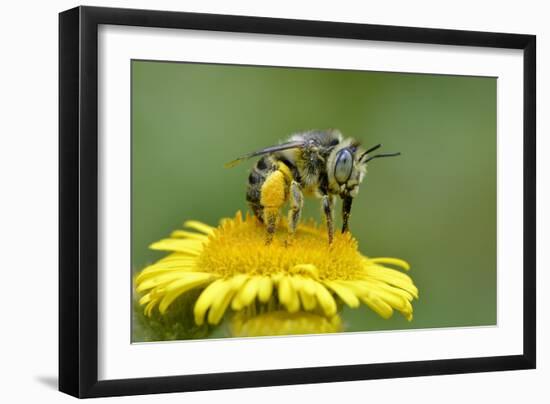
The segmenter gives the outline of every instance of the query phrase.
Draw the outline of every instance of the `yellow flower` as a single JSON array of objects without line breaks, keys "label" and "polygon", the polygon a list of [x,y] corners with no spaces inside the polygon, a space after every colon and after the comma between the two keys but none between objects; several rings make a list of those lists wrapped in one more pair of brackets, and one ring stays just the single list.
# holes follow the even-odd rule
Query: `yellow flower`
[{"label": "yellow flower", "polygon": [[233,317],[230,323],[231,334],[236,337],[253,336],[269,336],[296,334],[309,334],[332,333],[342,331],[342,321],[340,316],[336,315],[329,317],[306,311],[302,311],[295,313],[290,313],[284,310],[270,311],[258,314],[251,314],[246,311],[240,311]]},{"label": "yellow flower", "polygon": [[367,258],[358,251],[357,242],[349,233],[336,233],[331,246],[326,241],[326,229],[310,222],[300,224],[294,237],[289,244],[286,226],[282,222],[271,245],[265,245],[265,227],[249,214],[243,219],[239,211],[234,218],[223,219],[217,229],[197,221],[187,221],[184,226],[195,231],[175,230],[169,238],[151,244],[151,249],[171,252],[166,257],[147,267],[135,277],[136,291],[144,294],[138,302],[145,307],[144,311],[149,317],[156,306],[164,314],[175,299],[192,289],[201,288],[201,292],[194,306],[194,320],[198,326],[206,322],[214,325],[219,324],[229,308],[236,313],[230,326],[234,335],[276,335],[286,333],[337,332],[342,328],[337,309],[342,303],[354,309],[364,304],[384,318],[390,318],[396,309],[408,320],[412,320],[413,312],[411,302],[419,294],[409,275],[386,266],[391,265],[407,270],[409,266],[405,261],[395,258]]}]

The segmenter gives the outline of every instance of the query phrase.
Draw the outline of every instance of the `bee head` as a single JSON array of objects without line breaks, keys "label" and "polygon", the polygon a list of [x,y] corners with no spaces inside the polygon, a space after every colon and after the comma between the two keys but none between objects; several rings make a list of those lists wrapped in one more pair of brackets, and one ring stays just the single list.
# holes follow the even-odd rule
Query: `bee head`
[{"label": "bee head", "polygon": [[359,143],[353,139],[348,138],[336,145],[331,151],[327,158],[326,163],[329,193],[342,195],[347,194],[354,196],[358,193],[358,186],[361,182],[366,172],[366,167],[360,163],[358,153],[359,147]]},{"label": "bee head", "polygon": [[363,180],[366,173],[366,166],[368,162],[376,158],[385,157],[390,157],[400,155],[400,153],[394,153],[378,154],[372,156],[369,154],[381,147],[381,143],[365,151],[360,151],[358,143],[354,139],[350,139],[341,143],[332,150],[327,160],[327,173],[330,191],[341,195],[342,197],[347,196],[355,197],[359,190],[359,185]]}]

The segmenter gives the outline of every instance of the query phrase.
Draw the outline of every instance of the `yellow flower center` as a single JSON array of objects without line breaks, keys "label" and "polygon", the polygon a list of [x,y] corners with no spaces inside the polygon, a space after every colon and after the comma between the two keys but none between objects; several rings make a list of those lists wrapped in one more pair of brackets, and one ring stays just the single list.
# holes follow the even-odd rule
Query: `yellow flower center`
[{"label": "yellow flower center", "polygon": [[322,279],[354,279],[362,269],[364,257],[358,252],[356,240],[348,233],[335,235],[333,243],[329,245],[325,228],[309,224],[300,225],[294,237],[290,239],[284,221],[279,227],[271,244],[265,246],[266,234],[265,226],[250,216],[243,220],[238,215],[235,219],[222,221],[221,226],[215,230],[215,234],[204,247],[197,261],[197,267],[204,271],[214,273],[224,277],[240,274],[261,275],[306,273],[310,276]]}]

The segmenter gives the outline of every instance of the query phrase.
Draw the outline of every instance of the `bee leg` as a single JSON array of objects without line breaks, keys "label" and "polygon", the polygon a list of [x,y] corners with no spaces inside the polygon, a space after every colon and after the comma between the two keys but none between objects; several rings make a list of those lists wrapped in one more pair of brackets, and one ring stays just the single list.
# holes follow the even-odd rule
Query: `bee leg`
[{"label": "bee leg", "polygon": [[349,231],[349,220],[353,198],[349,196],[345,196],[343,200],[342,211],[343,226],[342,227],[342,233]]},{"label": "bee leg", "polygon": [[329,244],[332,244],[334,233],[334,225],[333,214],[334,198],[328,195],[323,195],[322,200],[322,207],[324,214],[326,218],[328,234],[328,238]]},{"label": "bee leg", "polygon": [[291,241],[295,233],[301,214],[303,206],[303,196],[300,185],[296,181],[292,181],[290,187],[290,206],[288,214],[288,220],[289,240],[287,243]]},{"label": "bee leg", "polygon": [[264,208],[263,213],[263,220],[266,226],[267,233],[266,240],[266,245],[270,245],[273,240],[274,235],[279,221],[279,208]]}]

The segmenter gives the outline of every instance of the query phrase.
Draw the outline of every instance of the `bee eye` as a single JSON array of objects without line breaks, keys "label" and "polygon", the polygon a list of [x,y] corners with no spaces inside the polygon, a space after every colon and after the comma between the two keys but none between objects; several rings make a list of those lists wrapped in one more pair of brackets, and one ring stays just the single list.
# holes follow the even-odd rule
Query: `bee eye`
[{"label": "bee eye", "polygon": [[347,181],[351,175],[353,166],[353,157],[351,153],[348,149],[343,149],[337,153],[336,159],[334,175],[336,180],[339,184],[343,184],[347,182]]}]

